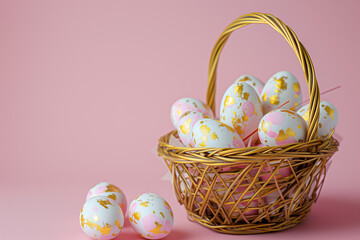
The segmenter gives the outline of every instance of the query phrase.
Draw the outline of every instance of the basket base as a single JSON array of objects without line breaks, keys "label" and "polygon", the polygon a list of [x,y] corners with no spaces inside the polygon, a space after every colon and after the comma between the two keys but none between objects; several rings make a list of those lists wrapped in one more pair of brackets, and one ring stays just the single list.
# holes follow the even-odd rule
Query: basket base
[{"label": "basket base", "polygon": [[207,228],[220,233],[236,235],[242,235],[261,234],[281,231],[289,229],[297,225],[305,220],[309,216],[310,210],[306,213],[302,213],[301,215],[289,217],[289,220],[284,222],[259,223],[253,224],[249,224],[243,223],[245,224],[229,225],[213,225],[209,224],[206,220],[200,219],[196,216],[195,216],[188,212],[188,217],[189,221],[196,222],[202,225]]}]

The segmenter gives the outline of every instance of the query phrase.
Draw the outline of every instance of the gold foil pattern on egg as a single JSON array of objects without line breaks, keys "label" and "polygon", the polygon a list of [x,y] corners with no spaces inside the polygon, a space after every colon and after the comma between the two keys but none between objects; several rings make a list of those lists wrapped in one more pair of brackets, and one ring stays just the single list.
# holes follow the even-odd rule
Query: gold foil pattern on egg
[{"label": "gold foil pattern on egg", "polygon": [[108,188],[104,191],[107,192],[119,192],[120,194],[120,189],[114,185],[113,184],[109,184],[105,187]]},{"label": "gold foil pattern on egg", "polygon": [[235,99],[234,98],[230,96],[226,96],[226,98],[224,102],[224,107],[227,107],[229,105],[233,105],[235,101]]},{"label": "gold foil pattern on egg", "polygon": [[91,229],[96,228],[96,230],[100,232],[102,235],[106,235],[110,233],[112,226],[112,225],[107,223],[102,226],[100,226],[100,225],[89,220],[88,219],[85,223],[85,225],[89,226]]},{"label": "gold foil pattern on egg", "polygon": [[109,200],[105,200],[99,199],[96,201],[103,207],[107,209],[108,209],[108,205],[112,205],[111,204]]},{"label": "gold foil pattern on egg", "polygon": [[164,230],[162,232],[161,229],[163,225],[157,222],[155,222],[156,227],[153,229],[149,231],[157,235],[158,234],[163,233],[168,234],[168,232]]},{"label": "gold foil pattern on egg", "polygon": [[107,196],[109,198],[115,201],[116,201],[116,195],[115,194],[111,194]]},{"label": "gold foil pattern on egg", "polygon": [[145,201],[147,202],[141,202],[140,205],[144,207],[148,207],[149,205],[149,201]]},{"label": "gold foil pattern on egg", "polygon": [[[250,81],[250,78],[247,76],[244,77],[238,80],[239,82],[243,82]],[[254,82],[253,84],[255,84]]]},{"label": "gold foil pattern on egg", "polygon": [[327,113],[327,115],[331,116],[331,119],[334,120],[334,109],[330,108],[329,106],[325,106],[325,110]]},{"label": "gold foil pattern on egg", "polygon": [[262,99],[265,103],[267,100],[267,93],[265,92],[262,97]]},{"label": "gold foil pattern on egg", "polygon": [[225,127],[226,128],[232,132],[234,133],[236,131],[234,129],[227,125],[221,122],[218,122],[221,124],[218,126],[223,127]]},{"label": "gold foil pattern on egg", "polygon": [[275,83],[276,81],[275,85],[276,87],[275,92],[279,93],[279,92],[287,90],[287,82],[286,84],[285,79],[287,79],[287,77],[285,76],[281,76],[283,77],[276,79],[278,78],[274,78]]},{"label": "gold foil pattern on egg", "polygon": [[211,129],[206,126],[208,125],[202,125],[200,128],[202,135],[200,138],[201,141],[202,139],[202,142],[198,144],[202,147],[205,147],[206,145],[207,140],[208,142],[208,137],[211,130]]},{"label": "gold foil pattern on egg", "polygon": [[141,217],[141,214],[139,212],[135,212],[133,215],[134,218],[139,221]]},{"label": "gold foil pattern on egg", "polygon": [[248,121],[248,117],[245,114],[240,117],[237,115],[236,111],[233,112],[234,116],[234,117],[230,118],[232,119],[232,124],[236,132],[241,136],[244,134],[245,134],[245,129],[244,129],[241,127],[245,125],[244,122]]},{"label": "gold foil pattern on egg", "polygon": [[280,101],[279,103],[279,96],[277,95],[273,95],[269,97],[269,100],[270,104],[275,105],[279,105]]},{"label": "gold foil pattern on egg", "polygon": [[120,223],[118,219],[117,221],[116,219],[115,224],[121,231],[122,227]]},{"label": "gold foil pattern on egg", "polygon": [[298,93],[297,95],[296,93],[300,91],[300,84],[298,83],[293,83],[293,88],[295,92],[295,97],[297,98],[298,97]]},{"label": "gold foil pattern on egg", "polygon": [[287,128],[286,132],[285,134],[284,130],[281,129],[278,134],[277,138],[274,139],[277,141],[282,141],[286,140],[290,137],[295,137],[295,133],[290,129],[292,128]]},{"label": "gold foil pattern on egg", "polygon": [[238,96],[239,97],[244,98],[242,99],[248,100],[249,96],[249,93],[248,92],[244,92],[244,84],[237,84],[236,86],[235,84],[234,90],[234,94]]},{"label": "gold foil pattern on egg", "polygon": [[271,124],[273,123],[266,121],[264,118],[261,123],[261,130],[265,133],[267,133],[268,129],[271,129]]},{"label": "gold foil pattern on egg", "polygon": [[83,215],[82,213],[80,217],[81,219],[80,220],[82,228],[84,228],[85,222],[85,220]]},{"label": "gold foil pattern on egg", "polygon": [[190,131],[190,125],[192,120],[191,119],[190,117],[189,119],[188,119],[183,123],[185,124],[180,125],[180,129],[184,134],[188,134]]},{"label": "gold foil pattern on egg", "polygon": [[202,125],[200,128],[203,135],[208,136],[211,130],[208,126],[207,128],[207,125]]},{"label": "gold foil pattern on egg", "polygon": [[210,135],[213,140],[219,139],[217,134],[214,132]]}]

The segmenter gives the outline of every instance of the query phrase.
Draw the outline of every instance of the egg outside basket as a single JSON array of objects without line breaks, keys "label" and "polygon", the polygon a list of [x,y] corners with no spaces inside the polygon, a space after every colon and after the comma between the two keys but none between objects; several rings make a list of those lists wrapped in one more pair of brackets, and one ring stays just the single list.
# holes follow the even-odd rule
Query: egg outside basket
[{"label": "egg outside basket", "polygon": [[[189,148],[170,145],[170,138],[178,138],[176,131],[172,131],[159,139],[158,152],[163,158],[172,174],[175,193],[179,202],[185,206],[189,220],[197,222],[218,232],[233,234],[252,234],[278,231],[290,228],[304,220],[308,215],[312,205],[317,199],[324,181],[330,158],[338,150],[338,142],[331,137],[325,141],[317,138],[320,100],[319,89],[312,62],[306,50],[293,31],[280,20],[271,14],[253,13],[239,17],[225,29],[216,43],[210,58],[207,97],[207,104],[214,110],[216,71],[220,53],[231,33],[235,30],[251,23],[261,23],[268,24],[282,35],[292,47],[302,66],[308,86],[310,98],[309,124],[306,142],[286,145],[279,147],[221,148]],[[284,171],[289,173],[281,177]]]}]

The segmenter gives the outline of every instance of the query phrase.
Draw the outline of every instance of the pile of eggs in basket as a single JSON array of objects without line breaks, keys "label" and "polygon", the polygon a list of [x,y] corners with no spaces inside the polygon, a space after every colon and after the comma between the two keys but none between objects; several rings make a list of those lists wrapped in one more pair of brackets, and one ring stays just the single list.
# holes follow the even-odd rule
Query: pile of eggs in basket
[{"label": "pile of eggs in basket", "polygon": [[[250,75],[244,75],[238,78],[226,91],[222,99],[220,109],[219,119],[215,119],[214,113],[208,106],[199,100],[189,97],[180,99],[173,104],[171,110],[171,119],[173,124],[177,130],[179,137],[185,147],[208,148],[243,148],[247,146],[280,146],[288,144],[306,141],[307,129],[309,117],[309,104],[302,107],[302,93],[300,85],[295,76],[289,72],[282,71],[275,74],[269,79],[265,85],[258,79]],[[323,100],[320,104],[320,111],[318,127],[318,137],[322,139],[326,139],[330,137],[335,130],[338,116],[336,108],[330,103]]]},{"label": "pile of eggs in basket", "polygon": [[[302,107],[303,100],[300,84],[294,75],[286,71],[281,71],[272,76],[265,85],[258,79],[250,75],[244,75],[240,77],[228,88],[223,96],[220,107],[219,119],[216,119],[210,107],[196,99],[187,97],[176,101],[171,107],[171,120],[184,147],[199,148],[237,148],[271,146],[279,146],[306,141],[307,130],[309,122],[309,104]],[[338,117],[337,109],[330,102],[322,101],[320,105],[318,128],[318,138],[327,139],[334,133]],[[245,180],[233,193],[234,201],[240,204],[236,206],[242,209],[243,216],[253,216],[257,215],[258,197],[249,202],[254,195],[253,191],[244,192],[248,185]],[[266,181],[273,176],[277,179],[284,179],[293,172],[287,164],[282,164],[278,171],[272,175],[272,166],[264,167],[260,176],[262,181]],[[271,205],[270,212],[276,208],[276,200],[280,195],[276,191],[268,194],[262,199],[263,203]],[[216,182],[213,188],[222,195],[223,184]],[[244,168],[243,164],[235,167],[224,167],[221,171],[233,170],[237,167]],[[228,206],[230,199],[224,204],[226,211]],[[229,178],[236,176],[230,173]]]}]

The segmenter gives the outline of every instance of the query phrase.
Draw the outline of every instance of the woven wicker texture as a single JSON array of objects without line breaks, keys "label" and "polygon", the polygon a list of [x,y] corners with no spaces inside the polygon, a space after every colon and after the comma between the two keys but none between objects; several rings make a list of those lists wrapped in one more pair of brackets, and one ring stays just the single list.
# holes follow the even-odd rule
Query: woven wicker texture
[{"label": "woven wicker texture", "polygon": [[251,23],[259,23],[268,24],[282,35],[292,47],[303,68],[309,91],[310,99],[309,122],[307,141],[303,143],[296,143],[278,147],[220,148],[189,148],[170,145],[171,138],[178,138],[176,130],[171,132],[160,138],[158,146],[158,152],[163,158],[172,174],[175,192],[178,201],[185,206],[189,219],[219,232],[233,234],[251,234],[278,231],[290,228],[304,220],[309,213],[312,205],[317,199],[325,178],[329,160],[338,148],[338,142],[331,137],[326,140],[317,139],[317,130],[319,115],[319,90],[312,62],[306,50],[293,31],[280,20],[269,14],[253,13],[239,17],[225,29],[216,43],[210,57],[208,87],[207,92],[207,104],[215,111],[215,94],[216,72],[218,62],[221,51],[230,35],[233,31]]}]

